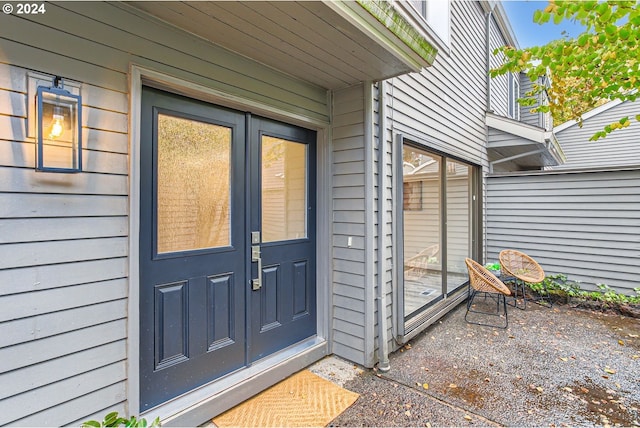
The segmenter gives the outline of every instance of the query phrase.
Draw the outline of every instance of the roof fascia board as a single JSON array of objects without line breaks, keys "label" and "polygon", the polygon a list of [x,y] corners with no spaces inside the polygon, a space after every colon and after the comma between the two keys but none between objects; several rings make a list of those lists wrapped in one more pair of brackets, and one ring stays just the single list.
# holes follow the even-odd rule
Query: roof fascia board
[{"label": "roof fascia board", "polygon": [[486,113],[486,125],[492,128],[518,136],[525,139],[539,143],[543,143],[547,140],[551,140],[553,132],[551,131],[545,131],[541,128],[536,127],[518,122],[501,116],[490,113]]},{"label": "roof fascia board", "polygon": [[497,1],[495,0],[479,0],[479,3],[485,13],[490,12],[492,12],[496,5]]},{"label": "roof fascia board", "polygon": [[438,50],[403,16],[397,10],[390,2],[382,0],[358,0],[356,1],[324,1],[325,5],[350,22],[372,40],[380,45],[406,64],[414,72],[419,72],[424,67],[432,66]]},{"label": "roof fascia board", "polygon": [[552,156],[556,159],[558,164],[564,164],[566,161],[566,156],[554,132],[550,132],[551,136],[549,146],[549,151]]},{"label": "roof fascia board", "polygon": [[514,47],[518,50],[520,48],[519,43],[515,35],[515,33],[510,23],[505,10],[502,4],[499,0],[495,2],[495,7],[493,7],[493,15],[505,39],[506,44]]},{"label": "roof fascia board", "polygon": [[552,175],[577,174],[586,173],[616,172],[623,171],[640,171],[640,165],[632,165],[621,167],[617,166],[605,167],[588,167],[582,168],[560,169],[535,170],[521,171],[515,171],[497,172],[489,173],[487,177],[500,177],[523,176]]}]

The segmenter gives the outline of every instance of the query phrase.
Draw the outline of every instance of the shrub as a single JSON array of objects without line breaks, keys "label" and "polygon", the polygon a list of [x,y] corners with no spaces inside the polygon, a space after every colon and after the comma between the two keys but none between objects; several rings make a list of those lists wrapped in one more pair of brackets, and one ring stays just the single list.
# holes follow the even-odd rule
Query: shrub
[{"label": "shrub", "polygon": [[82,428],[93,427],[99,428],[104,427],[118,427],[122,426],[129,427],[159,427],[161,426],[159,417],[152,421],[151,425],[148,424],[145,418],[137,419],[134,415],[127,419],[128,418],[119,417],[117,411],[106,414],[102,422],[91,420],[83,422]]},{"label": "shrub", "polygon": [[563,274],[548,275],[542,282],[533,284],[527,283],[528,287],[540,295],[551,294],[566,297],[568,301],[572,297],[576,297],[584,299],[607,303],[618,304],[640,304],[640,287],[634,288],[635,296],[630,296],[617,292],[606,284],[598,284],[599,291],[592,291],[582,290],[578,282],[568,280],[567,276]]}]

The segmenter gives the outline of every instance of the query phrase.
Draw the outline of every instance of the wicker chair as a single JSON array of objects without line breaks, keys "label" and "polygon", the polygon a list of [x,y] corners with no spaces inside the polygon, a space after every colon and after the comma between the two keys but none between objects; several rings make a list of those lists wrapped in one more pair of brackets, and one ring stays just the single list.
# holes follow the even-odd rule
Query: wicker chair
[{"label": "wicker chair", "polygon": [[[512,295],[509,288],[499,279],[483,266],[470,258],[466,258],[465,261],[469,274],[469,297],[467,303],[467,310],[465,314],[465,321],[472,324],[494,327],[505,328],[508,326],[508,321],[506,296]],[[497,307],[495,312],[482,311],[473,309],[473,302],[478,293],[484,293],[485,297],[490,295],[497,303]],[[468,318],[469,313],[477,313],[487,315],[501,317],[500,305],[501,301],[504,309],[504,325],[497,324],[493,324],[471,321]]]},{"label": "wicker chair", "polygon": [[[499,260],[503,274],[508,277],[512,277],[515,279],[514,306],[520,309],[526,309],[525,283],[539,283],[543,281],[545,277],[544,269],[532,258],[523,252],[511,249],[507,249],[500,252],[499,256]],[[522,293],[522,306],[518,305],[518,300],[520,292]],[[547,300],[547,303],[551,305],[551,300],[546,296],[539,300]]]},{"label": "wicker chair", "polygon": [[414,256],[404,261],[405,271],[405,276],[411,278],[415,278],[419,279],[428,275],[429,267],[434,265],[433,259],[439,254],[439,245],[435,244],[427,247]]}]

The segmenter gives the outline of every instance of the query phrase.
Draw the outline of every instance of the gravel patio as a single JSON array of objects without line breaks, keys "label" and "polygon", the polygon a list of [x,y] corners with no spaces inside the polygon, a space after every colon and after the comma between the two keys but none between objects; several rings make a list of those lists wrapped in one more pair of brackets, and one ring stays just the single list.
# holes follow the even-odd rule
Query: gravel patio
[{"label": "gravel patio", "polygon": [[324,376],[361,395],[357,402],[335,419],[329,426],[640,426],[640,320],[623,316],[576,309],[558,304],[551,309],[530,303],[525,311],[509,307],[509,325],[506,330],[467,324],[464,319],[466,306],[462,304],[390,357],[391,371],[384,373],[363,369],[343,362],[341,370],[324,367]]}]

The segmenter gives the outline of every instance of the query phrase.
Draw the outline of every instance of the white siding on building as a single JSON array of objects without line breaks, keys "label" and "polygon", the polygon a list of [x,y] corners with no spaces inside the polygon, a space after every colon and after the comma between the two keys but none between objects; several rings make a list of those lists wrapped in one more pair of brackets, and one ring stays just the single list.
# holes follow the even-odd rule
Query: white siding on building
[{"label": "white siding on building", "polygon": [[[640,113],[640,101],[632,102],[627,101],[619,104],[585,120],[582,127],[574,125],[555,133],[562,147],[567,159],[565,164],[556,167],[553,169],[584,168],[603,168],[618,166],[640,165],[640,124],[633,118]],[[632,120],[629,127],[613,131],[606,138],[595,141],[589,141],[590,137],[595,133],[602,130],[605,126],[617,121],[626,116]]]},{"label": "white siding on building", "polygon": [[[129,66],[135,64],[256,103],[316,121],[329,122],[326,90],[304,83],[167,26],[116,4],[71,2],[60,4],[48,3],[46,15],[4,15],[0,31],[0,257],[0,355],[0,425],[56,426],[79,423],[91,416],[98,417],[108,410],[126,411],[127,315],[128,280],[129,140]],[[35,173],[35,140],[26,137],[28,96],[27,71],[56,75],[82,84],[83,109],[84,172],[77,174]]]},{"label": "white siding on building", "polygon": [[488,219],[487,234],[488,260],[494,262],[502,249],[511,248],[526,252],[540,263],[547,274],[562,273],[568,275],[570,279],[583,282],[585,288],[595,288],[596,284],[603,283],[632,295],[640,276],[640,218],[638,214],[640,210],[640,169],[627,170],[572,173],[542,173],[526,175],[497,175],[488,177],[487,215]]}]

